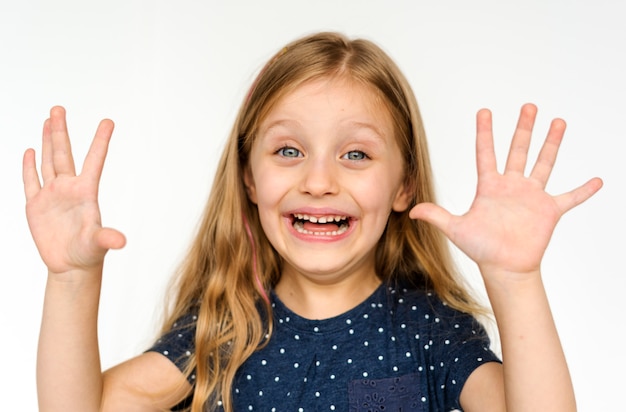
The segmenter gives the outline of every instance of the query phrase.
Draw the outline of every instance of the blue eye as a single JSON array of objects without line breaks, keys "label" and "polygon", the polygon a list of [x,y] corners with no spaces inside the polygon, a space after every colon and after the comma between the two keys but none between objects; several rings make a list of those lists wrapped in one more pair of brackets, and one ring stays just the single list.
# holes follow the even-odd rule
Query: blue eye
[{"label": "blue eye", "polygon": [[367,154],[362,151],[356,150],[348,152],[342,157],[345,159],[355,161],[364,160],[368,158]]},{"label": "blue eye", "polygon": [[292,147],[283,147],[277,151],[278,154],[285,157],[292,158],[299,157],[301,156],[301,152],[299,150]]}]

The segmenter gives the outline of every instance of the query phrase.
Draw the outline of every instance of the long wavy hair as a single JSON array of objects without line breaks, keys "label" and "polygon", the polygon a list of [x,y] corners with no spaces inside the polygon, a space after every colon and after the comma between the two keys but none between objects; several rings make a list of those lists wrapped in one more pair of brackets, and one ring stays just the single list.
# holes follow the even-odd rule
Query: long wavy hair
[{"label": "long wavy hair", "polygon": [[[195,237],[175,279],[173,300],[162,328],[163,332],[170,330],[177,320],[191,312],[197,313],[195,352],[189,359],[187,373],[196,375],[190,411],[214,410],[220,404],[226,412],[233,412],[231,389],[237,369],[271,336],[273,325],[267,293],[279,281],[282,265],[281,258],[270,244],[261,227],[256,206],[247,197],[243,178],[249,155],[260,124],[280,99],[304,83],[321,78],[343,77],[376,91],[393,120],[397,141],[404,156],[406,184],[412,196],[412,202],[435,202],[431,168],[423,124],[416,99],[406,79],[396,65],[382,49],[368,40],[348,38],[340,34],[323,32],[306,36],[286,45],[267,63],[255,80],[239,111],[217,169],[212,188]],[[447,242],[440,232],[427,223],[410,219],[406,212],[392,212],[376,250],[376,272],[383,282],[395,280],[417,287],[429,287],[450,306],[469,313],[479,313],[481,309],[456,273]]]}]

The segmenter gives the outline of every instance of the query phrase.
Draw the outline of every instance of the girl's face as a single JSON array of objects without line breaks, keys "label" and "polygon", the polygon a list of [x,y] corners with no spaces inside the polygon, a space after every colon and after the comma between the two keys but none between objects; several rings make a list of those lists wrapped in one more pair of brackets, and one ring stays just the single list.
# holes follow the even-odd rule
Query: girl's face
[{"label": "girl's face", "polygon": [[370,89],[344,79],[324,78],[304,84],[280,99],[260,126],[257,137],[252,147],[245,176],[245,181],[250,199],[257,205],[262,226],[268,239],[284,260],[282,276],[305,276],[314,282],[329,283],[355,276],[374,277],[374,252],[392,210],[403,211],[408,207],[409,197],[404,184],[404,162],[395,138],[393,125],[387,109]]}]

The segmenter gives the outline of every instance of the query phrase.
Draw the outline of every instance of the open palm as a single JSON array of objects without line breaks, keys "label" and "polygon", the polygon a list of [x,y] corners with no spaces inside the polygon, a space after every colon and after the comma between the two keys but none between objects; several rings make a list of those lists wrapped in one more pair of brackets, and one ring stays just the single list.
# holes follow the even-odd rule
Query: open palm
[{"label": "open palm", "polygon": [[468,212],[460,216],[453,215],[442,208],[430,203],[417,204],[410,213],[411,217],[428,221],[440,229],[447,237],[484,270],[511,273],[526,273],[537,271],[554,229],[561,216],[569,210],[591,197],[602,185],[601,179],[596,178],[569,192],[555,196],[548,194],[545,188],[556,159],[558,150],[565,131],[565,122],[559,119],[553,121],[537,160],[529,175],[525,177],[528,151],[537,110],[534,105],[526,104],[522,108],[503,174],[497,171],[493,141],[491,113],[483,108],[477,115],[477,141],[476,145],[478,180],[476,196]]},{"label": "open palm", "polygon": [[50,112],[50,118],[46,120],[43,130],[41,176],[43,180],[43,186],[37,173],[34,150],[30,149],[25,152],[23,164],[23,175],[26,198],[26,210],[29,227],[39,252],[50,272],[59,273],[101,265],[107,249],[124,247],[125,237],[118,231],[102,227],[98,202],[98,186],[111,135],[113,130],[113,123],[109,120],[103,120],[98,127],[92,144],[86,157],[81,175],[76,175],[65,118],[65,110],[61,107],[53,107]]}]

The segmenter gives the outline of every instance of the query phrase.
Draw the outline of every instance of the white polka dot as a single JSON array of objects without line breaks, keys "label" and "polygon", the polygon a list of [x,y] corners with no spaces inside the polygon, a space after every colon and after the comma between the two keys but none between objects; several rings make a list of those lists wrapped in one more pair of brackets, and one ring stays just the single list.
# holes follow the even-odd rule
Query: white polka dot
[{"label": "white polka dot", "polygon": [[294,365],[294,368],[298,368],[299,367],[299,363],[294,363],[293,367]]},{"label": "white polka dot", "polygon": [[363,377],[367,377],[368,376],[368,372],[363,372]]}]

